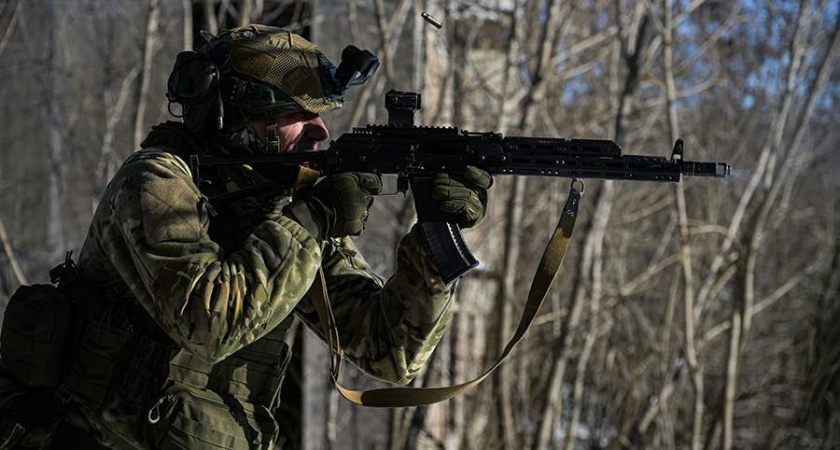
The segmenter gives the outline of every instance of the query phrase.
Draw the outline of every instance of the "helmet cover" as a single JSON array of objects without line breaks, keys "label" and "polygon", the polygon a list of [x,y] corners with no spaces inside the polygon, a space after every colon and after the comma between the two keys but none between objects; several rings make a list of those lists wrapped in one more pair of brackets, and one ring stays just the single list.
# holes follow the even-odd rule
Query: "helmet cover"
[{"label": "helmet cover", "polygon": [[297,34],[280,28],[260,25],[250,25],[223,31],[207,43],[208,49],[213,54],[227,54],[221,67],[223,84],[226,76],[232,75],[237,78],[242,78],[259,86],[267,86],[271,89],[258,95],[239,96],[234,99],[224,98],[225,103],[237,107],[250,114],[261,113],[280,108],[301,109],[314,113],[321,113],[342,107],[344,97],[334,94],[336,90],[332,76],[336,68],[324,54],[317,50],[315,45]]}]

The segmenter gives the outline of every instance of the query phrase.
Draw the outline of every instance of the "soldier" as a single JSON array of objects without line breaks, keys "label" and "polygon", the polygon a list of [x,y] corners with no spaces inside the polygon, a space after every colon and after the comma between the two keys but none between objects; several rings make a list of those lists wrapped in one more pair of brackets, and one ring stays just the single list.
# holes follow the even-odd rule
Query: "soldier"
[{"label": "soldier", "polygon": [[[253,25],[223,32],[196,52],[180,55],[169,82],[191,91],[177,99],[183,105],[184,123],[169,122],[153,127],[139,151],[131,155],[112,179],[99,204],[77,266],[80,277],[102,293],[85,299],[84,325],[71,366],[58,391],[63,419],[53,438],[53,448],[84,441],[87,448],[137,449],[160,448],[275,448],[282,440],[272,413],[279,403],[279,390],[291,352],[283,341],[295,315],[322,334],[307,294],[320,267],[324,272],[345,357],[372,376],[394,383],[409,383],[430,355],[450,321],[452,285],[444,284],[432,263],[428,248],[416,226],[399,243],[396,273],[387,281],[374,274],[349,237],[362,233],[374,195],[380,192],[381,180],[370,172],[329,175],[313,186],[298,185],[214,207],[207,202],[207,195],[235,190],[284,174],[287,170],[231,165],[202,172],[203,185],[196,186],[188,163],[190,154],[217,155],[306,152],[314,150],[330,136],[319,114],[342,106],[342,98],[330,90],[332,64],[311,42],[280,28]],[[456,214],[462,227],[471,227],[483,218],[491,176],[471,167],[460,177],[436,175],[434,196],[442,210]],[[217,72],[207,86],[189,80],[201,60]]]}]

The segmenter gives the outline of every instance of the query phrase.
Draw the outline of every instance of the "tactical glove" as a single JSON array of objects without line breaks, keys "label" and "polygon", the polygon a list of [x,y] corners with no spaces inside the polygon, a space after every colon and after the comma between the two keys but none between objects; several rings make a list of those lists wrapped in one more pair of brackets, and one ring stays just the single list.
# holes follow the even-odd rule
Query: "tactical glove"
[{"label": "tactical glove", "polygon": [[373,202],[373,195],[378,194],[382,188],[381,179],[377,175],[369,173],[348,172],[329,176],[319,182],[308,192],[295,199],[284,211],[290,215],[317,239],[325,239],[329,237],[341,237],[361,234],[371,206]]},{"label": "tactical glove", "polygon": [[487,190],[493,185],[493,179],[490,174],[473,166],[468,166],[460,176],[439,173],[434,176],[432,192],[432,198],[437,201],[438,207],[441,211],[454,215],[461,228],[469,228],[474,226],[484,217],[487,203]]}]

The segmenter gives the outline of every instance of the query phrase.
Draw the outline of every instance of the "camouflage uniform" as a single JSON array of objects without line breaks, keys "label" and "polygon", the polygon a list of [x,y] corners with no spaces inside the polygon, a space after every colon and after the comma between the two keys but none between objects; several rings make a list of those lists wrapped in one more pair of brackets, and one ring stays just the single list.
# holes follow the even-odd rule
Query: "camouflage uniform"
[{"label": "camouflage uniform", "polygon": [[[206,196],[229,192],[267,180],[263,173],[248,166],[216,168],[202,172],[202,186],[196,186],[187,162],[191,154],[223,154],[273,150],[255,144],[252,119],[275,109],[301,108],[315,114],[341,106],[343,89],[333,78],[335,68],[310,42],[285,30],[254,25],[225,32],[210,40],[203,52],[180,52],[169,81],[169,100],[182,104],[185,123],[165,123],[154,128],[140,151],[130,156],[111,181],[98,206],[79,259],[79,273],[88,284],[78,291],[69,356],[58,362],[63,376],[56,396],[65,414],[63,440],[91,437],[105,447],[119,449],[172,448],[273,448],[280,438],[272,411],[278,407],[280,386],[291,354],[283,339],[296,315],[323,337],[316,314],[307,294],[319,268],[323,269],[345,357],[371,375],[395,383],[408,384],[429,357],[451,318],[451,287],[444,284],[432,262],[430,252],[416,227],[399,243],[396,274],[386,281],[374,274],[349,238],[316,238],[285,209],[296,187],[237,200],[224,206],[209,205]],[[491,176],[473,167],[466,184],[445,174],[437,177],[433,196],[442,210],[464,217],[462,226],[470,226],[482,218]],[[0,412],[30,390],[5,375],[0,364]],[[225,129],[213,134],[201,132],[219,110],[224,82],[234,82],[244,89],[225,91]],[[34,429],[16,449],[49,446],[50,424]],[[9,421],[0,416],[0,439],[20,430],[4,428]]]},{"label": "camouflage uniform", "polygon": [[[266,342],[281,343],[295,313],[315,329],[318,317],[305,297],[319,266],[323,267],[346,357],[365,371],[388,382],[408,383],[428,358],[451,318],[451,287],[441,282],[418,230],[414,229],[399,243],[397,272],[387,282],[374,273],[349,238],[315,241],[300,224],[282,215],[284,192],[267,202],[274,206],[262,210],[259,199],[246,198],[213,219],[184,159],[171,150],[151,147],[133,154],[113,178],[102,198],[80,256],[79,266],[86,278],[105,288],[110,301],[139,305],[178,347],[169,367],[168,381],[186,384],[271,408],[276,406],[281,374],[276,374],[266,389],[241,386],[233,390],[230,378],[236,378],[236,366],[224,377],[213,367],[244,356],[253,346]],[[114,448],[145,448],[141,430],[144,421],[126,404],[125,394],[118,391],[108,403],[97,408],[88,406],[84,395],[66,394],[73,404],[71,423],[80,428],[94,430],[104,445]],[[218,175],[227,189],[261,180],[262,176],[246,166]],[[180,124],[171,124],[150,136],[147,143],[185,136],[174,132]],[[223,151],[209,142],[201,142],[198,147]],[[237,226],[213,228],[216,221]],[[275,361],[276,368],[285,369],[285,361]]]}]

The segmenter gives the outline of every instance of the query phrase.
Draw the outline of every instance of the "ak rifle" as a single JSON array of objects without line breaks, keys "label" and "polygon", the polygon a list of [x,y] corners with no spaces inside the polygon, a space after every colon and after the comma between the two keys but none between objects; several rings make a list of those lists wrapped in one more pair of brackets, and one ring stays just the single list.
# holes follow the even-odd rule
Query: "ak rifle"
[{"label": "ak rifle", "polygon": [[[414,125],[414,113],[421,108],[421,97],[417,93],[392,90],[386,94],[386,107],[389,113],[389,124],[358,127],[332,141],[326,150],[288,154],[229,157],[192,156],[190,163],[197,186],[200,179],[200,168],[224,165],[305,165],[326,175],[345,172],[369,172],[397,177],[397,190],[404,193],[410,188],[413,192],[420,226],[444,281],[448,284],[479,264],[469,250],[458,226],[450,216],[438,210],[431,196],[432,178],[437,173],[461,174],[467,166],[475,166],[494,175],[512,175],[657,182],[680,182],[683,176],[726,178],[731,169],[728,163],[684,160],[684,145],[682,139],[677,139],[670,158],[642,155],[623,155],[620,147],[612,140],[576,139],[506,136],[495,132],[471,132],[451,127],[427,127]],[[288,183],[288,180],[275,180],[209,198],[211,205],[247,196]]]}]

